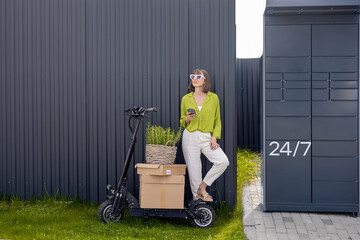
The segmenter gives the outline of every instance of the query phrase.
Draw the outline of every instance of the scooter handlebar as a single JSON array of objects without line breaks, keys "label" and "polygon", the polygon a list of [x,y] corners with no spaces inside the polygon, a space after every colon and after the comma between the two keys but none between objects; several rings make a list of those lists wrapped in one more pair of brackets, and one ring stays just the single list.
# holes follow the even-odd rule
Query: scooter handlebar
[{"label": "scooter handlebar", "polygon": [[126,112],[134,112],[132,111],[138,112],[139,110],[140,114],[142,112],[157,112],[157,108],[155,107],[150,108],[146,108],[146,109],[142,107],[134,106],[133,108],[129,108],[124,110]]},{"label": "scooter handlebar", "polygon": [[145,112],[157,112],[157,108],[155,107],[151,108],[149,108],[145,109]]}]

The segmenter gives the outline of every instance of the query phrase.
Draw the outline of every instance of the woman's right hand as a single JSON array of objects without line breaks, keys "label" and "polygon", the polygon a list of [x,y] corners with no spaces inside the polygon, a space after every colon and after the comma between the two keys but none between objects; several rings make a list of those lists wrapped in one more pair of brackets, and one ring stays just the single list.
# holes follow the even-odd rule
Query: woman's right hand
[{"label": "woman's right hand", "polygon": [[196,114],[192,114],[189,112],[187,112],[187,115],[185,119],[185,122],[188,123],[194,118],[198,116]]}]

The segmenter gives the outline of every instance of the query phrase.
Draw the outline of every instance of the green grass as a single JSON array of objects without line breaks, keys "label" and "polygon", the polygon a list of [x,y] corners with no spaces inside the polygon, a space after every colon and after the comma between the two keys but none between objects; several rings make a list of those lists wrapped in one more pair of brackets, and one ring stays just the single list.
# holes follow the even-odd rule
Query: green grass
[{"label": "green grass", "polygon": [[248,184],[257,177],[258,173],[259,173],[262,166],[261,158],[259,153],[251,151],[252,150],[246,149],[238,149],[237,154],[237,175],[238,187],[242,187],[244,184]]},{"label": "green grass", "polygon": [[175,219],[152,218],[146,219],[129,217],[126,210],[124,220],[117,223],[103,224],[97,219],[98,204],[81,202],[77,199],[70,200],[64,196],[56,196],[52,197],[46,194],[40,199],[33,198],[29,201],[22,201],[19,197],[4,195],[0,201],[0,239],[117,239],[214,239],[246,239],[242,227],[242,207],[241,198],[242,186],[250,181],[256,175],[253,171],[257,171],[259,162],[252,160],[259,155],[248,150],[238,150],[238,159],[237,157],[238,169],[242,171],[238,173],[238,203],[234,209],[230,212],[226,203],[222,202],[217,210],[217,219],[214,225],[208,229],[199,229],[191,226],[189,220]]}]

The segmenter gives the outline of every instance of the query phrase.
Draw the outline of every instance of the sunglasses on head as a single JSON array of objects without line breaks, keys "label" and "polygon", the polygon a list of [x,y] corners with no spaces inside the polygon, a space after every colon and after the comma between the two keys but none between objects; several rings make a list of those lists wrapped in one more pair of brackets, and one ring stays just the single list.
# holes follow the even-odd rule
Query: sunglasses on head
[{"label": "sunglasses on head", "polygon": [[190,79],[200,79],[202,78],[207,79],[202,75],[198,75],[190,74]]}]

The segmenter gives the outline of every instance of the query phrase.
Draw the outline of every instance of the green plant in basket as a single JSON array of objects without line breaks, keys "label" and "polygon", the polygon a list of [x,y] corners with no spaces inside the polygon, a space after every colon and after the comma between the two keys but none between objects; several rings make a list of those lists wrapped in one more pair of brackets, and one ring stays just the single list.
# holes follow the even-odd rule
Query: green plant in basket
[{"label": "green plant in basket", "polygon": [[146,162],[156,164],[173,164],[176,157],[176,153],[177,149],[176,144],[180,140],[182,133],[182,127],[179,128],[177,132],[169,127],[166,129],[160,126],[152,125],[148,122],[146,130]]},{"label": "green plant in basket", "polygon": [[180,141],[182,133],[182,127],[179,128],[177,132],[169,127],[165,129],[162,126],[152,125],[148,122],[146,130],[146,144],[164,145],[169,146],[175,146],[176,143]]}]

